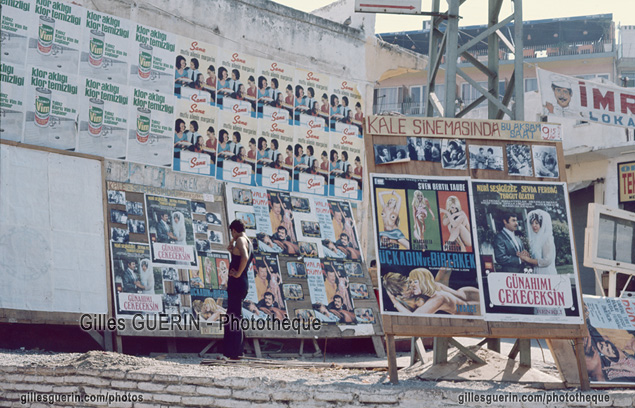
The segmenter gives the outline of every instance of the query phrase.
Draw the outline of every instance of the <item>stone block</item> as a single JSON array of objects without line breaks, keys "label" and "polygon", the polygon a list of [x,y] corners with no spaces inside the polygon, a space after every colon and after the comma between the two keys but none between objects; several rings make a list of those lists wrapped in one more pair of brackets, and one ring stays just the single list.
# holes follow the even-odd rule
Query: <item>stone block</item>
[{"label": "stone block", "polygon": [[166,392],[171,393],[189,395],[194,395],[195,391],[196,391],[196,387],[192,385],[176,384],[171,384],[173,385],[168,385],[165,389]]},{"label": "stone block", "polygon": [[238,390],[233,392],[232,396],[236,399],[251,401],[260,402],[267,402],[270,398],[268,393],[255,389],[255,391],[249,390]]},{"label": "stone block", "polygon": [[200,386],[196,386],[196,394],[201,395],[217,397],[228,397],[232,394],[231,390],[227,388],[212,387]]},{"label": "stone block", "polygon": [[133,381],[126,381],[114,380],[110,382],[111,387],[117,389],[136,390],[138,386],[138,383]]},{"label": "stone block", "polygon": [[169,394],[154,394],[150,397],[152,397],[152,402],[166,403],[173,404],[177,404],[177,405],[181,403],[181,396],[177,395]]},{"label": "stone block", "polygon": [[396,404],[400,401],[398,395],[392,394],[373,394],[359,393],[358,398],[359,402],[367,404]]},{"label": "stone block", "polygon": [[158,392],[163,391],[168,387],[164,384],[157,384],[150,382],[139,382],[138,385],[138,389],[142,391],[154,392]]},{"label": "stone block", "polygon": [[271,392],[271,396],[274,401],[280,401],[299,402],[306,401],[310,398],[308,392],[297,392],[281,391],[276,392]]},{"label": "stone block", "polygon": [[354,397],[354,393],[331,392],[327,391],[323,392],[314,392],[314,399],[317,401],[335,402],[339,403],[344,402],[349,402],[353,401]]}]

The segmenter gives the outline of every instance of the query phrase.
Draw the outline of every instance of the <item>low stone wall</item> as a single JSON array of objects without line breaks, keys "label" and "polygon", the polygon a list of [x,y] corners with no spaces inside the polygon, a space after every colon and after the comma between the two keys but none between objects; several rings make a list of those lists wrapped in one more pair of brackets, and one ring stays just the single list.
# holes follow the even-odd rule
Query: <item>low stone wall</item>
[{"label": "low stone wall", "polygon": [[[634,403],[635,391],[593,391],[585,394],[575,390],[565,391],[545,391],[541,394],[561,395],[579,400],[575,401],[553,403],[521,402],[501,402],[493,400],[488,405],[485,399],[510,395],[524,395],[535,396],[541,393],[515,394],[507,392],[494,392],[454,389],[415,389],[383,384],[353,385],[349,384],[320,386],[278,381],[273,382],[264,377],[258,378],[211,378],[200,376],[185,376],[165,374],[150,374],[121,370],[76,368],[72,367],[52,368],[43,367],[31,368],[7,366],[0,368],[0,407],[19,406],[46,407],[64,406],[101,407],[241,407],[249,406],[266,408],[281,407],[444,407],[450,406],[525,407],[557,406],[568,407],[631,407]],[[599,398],[609,395],[610,401],[599,403],[580,401],[585,396]],[[81,398],[81,401],[59,401],[64,395],[70,398]],[[51,404],[47,399],[57,395],[58,401]],[[307,369],[307,378],[312,373]]]}]

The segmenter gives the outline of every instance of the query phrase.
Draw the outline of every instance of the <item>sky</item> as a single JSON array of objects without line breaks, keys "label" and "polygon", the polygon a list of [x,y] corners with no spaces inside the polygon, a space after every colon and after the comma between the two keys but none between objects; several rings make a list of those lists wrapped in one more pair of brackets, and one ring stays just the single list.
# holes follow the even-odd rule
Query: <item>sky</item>
[{"label": "sky", "polygon": [[[523,21],[613,13],[613,22],[623,25],[635,25],[635,0],[524,0],[523,5]],[[424,21],[428,21],[430,17],[378,14],[376,22],[376,33],[383,33],[404,31],[421,30]],[[487,18],[488,0],[469,0],[460,7],[460,14],[462,18],[459,22],[459,26],[482,25],[487,24]],[[278,3],[306,12],[322,7],[333,2],[335,0],[272,0]],[[500,16],[504,18],[512,13],[513,2],[509,0],[504,0]],[[422,0],[423,11],[430,10],[431,0]],[[447,1],[441,1],[441,11],[447,11]]]}]

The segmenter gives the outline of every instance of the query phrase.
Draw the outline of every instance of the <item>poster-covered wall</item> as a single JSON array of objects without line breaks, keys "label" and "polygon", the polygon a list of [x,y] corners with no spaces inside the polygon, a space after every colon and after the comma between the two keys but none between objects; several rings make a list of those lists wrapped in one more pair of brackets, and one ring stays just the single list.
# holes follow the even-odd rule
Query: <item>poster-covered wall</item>
[{"label": "poster-covered wall", "polygon": [[[340,135],[361,136],[361,95],[358,83],[277,61],[249,55],[230,45],[218,47],[201,38],[187,38],[140,23],[112,16],[60,1],[37,2],[29,0],[3,4],[2,26],[3,51],[0,99],[3,107],[2,138],[38,145],[98,155],[210,176],[239,183],[291,191],[295,179],[295,191],[361,200],[361,177],[356,177],[354,159],[359,156],[359,170],[364,160],[361,144],[344,145]],[[289,145],[293,154],[298,144],[307,149],[306,129],[313,130],[315,155],[334,150],[339,157],[328,169],[315,168],[316,174],[308,174],[305,163],[313,161],[306,150],[289,164],[286,153]],[[235,141],[234,132],[240,132],[240,141]],[[189,107],[182,100],[190,100]],[[192,103],[199,105],[192,111]]]},{"label": "poster-covered wall", "polygon": [[[257,254],[249,272],[249,292],[243,306],[244,316],[255,319],[270,319],[274,317],[297,317],[301,319],[317,319],[325,324],[354,325],[379,325],[377,305],[372,295],[372,288],[368,274],[363,265],[358,233],[353,220],[353,209],[348,201],[326,199],[322,197],[228,184],[226,188],[228,219],[242,219],[247,228],[246,233],[251,238]],[[377,332],[375,328],[360,329],[360,334]]]},{"label": "poster-covered wall", "polygon": [[[349,202],[230,183],[226,186],[225,197],[194,193],[109,181],[107,194],[112,278],[114,283],[116,315],[131,320],[135,314],[170,315],[171,320],[185,322],[197,320],[201,323],[200,335],[221,335],[220,319],[227,306],[227,289],[230,255],[226,250],[228,239],[228,220],[239,219],[244,220],[255,251],[254,261],[248,270],[249,292],[243,304],[243,314],[249,319],[271,323],[274,319],[295,318],[311,322],[317,319],[326,326],[314,335],[325,337],[342,335],[339,325],[350,325],[355,328],[351,335],[368,336],[381,332],[379,314],[369,275],[362,262],[357,229],[353,221],[353,208]],[[295,337],[297,333],[266,329],[262,332],[251,328],[247,333],[251,336]],[[190,329],[183,332],[186,337],[192,335]],[[126,335],[139,334],[127,330]]]},{"label": "poster-covered wall", "polygon": [[223,205],[211,195],[180,192],[109,181],[107,185],[107,209],[110,244],[111,265],[116,315],[128,319],[137,313],[171,315],[171,319],[197,319],[201,322],[211,323],[215,333],[220,333],[220,316],[226,308],[229,255],[226,250],[227,231]]}]

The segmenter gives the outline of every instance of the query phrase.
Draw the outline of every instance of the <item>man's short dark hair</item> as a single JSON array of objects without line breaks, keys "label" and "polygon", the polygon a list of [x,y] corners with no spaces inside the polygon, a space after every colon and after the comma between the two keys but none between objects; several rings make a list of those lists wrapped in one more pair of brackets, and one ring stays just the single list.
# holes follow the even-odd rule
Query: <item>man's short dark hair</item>
[{"label": "man's short dark hair", "polygon": [[283,226],[278,226],[277,231],[284,230],[286,234],[287,231],[285,227]]},{"label": "man's short dark hair", "polygon": [[334,302],[336,298],[338,298],[343,301],[343,297],[340,295],[337,294],[333,296],[333,300]]},{"label": "man's short dark hair", "polygon": [[508,222],[511,217],[516,217],[518,216],[514,213],[508,211],[504,211],[500,213],[498,218],[502,224],[503,221]]},{"label": "man's short dark hair", "polygon": [[271,296],[273,300],[274,297],[273,294],[269,291],[265,292],[263,295],[263,299],[268,296]]},{"label": "man's short dark hair", "polygon": [[232,230],[238,233],[242,233],[244,232],[246,228],[244,222],[240,219],[235,219],[230,225],[230,230]]}]

